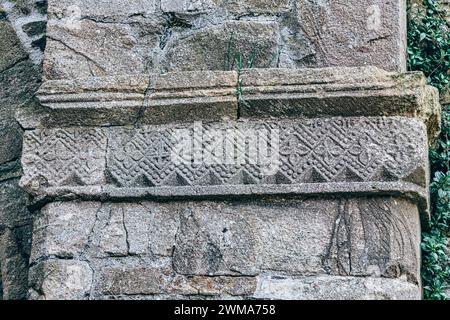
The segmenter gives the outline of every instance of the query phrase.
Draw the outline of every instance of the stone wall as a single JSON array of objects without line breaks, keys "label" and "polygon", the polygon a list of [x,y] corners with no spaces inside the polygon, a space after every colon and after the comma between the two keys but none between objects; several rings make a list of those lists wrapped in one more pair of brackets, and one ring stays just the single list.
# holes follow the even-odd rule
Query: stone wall
[{"label": "stone wall", "polygon": [[[29,18],[16,18],[19,11],[26,15],[28,11],[22,11],[18,9],[20,4],[1,2],[0,7],[0,145],[0,274],[1,289],[0,298],[7,299],[23,299],[27,297],[28,288],[27,283],[32,227],[32,217],[26,207],[28,196],[18,185],[19,180],[22,173],[20,161],[22,146],[22,136],[23,130],[14,118],[16,112],[33,103],[33,97],[40,84],[40,61],[44,47],[40,48],[37,54],[27,50],[22,38],[18,37],[17,26],[23,26],[23,30],[31,30],[33,24],[23,22],[33,20],[33,16]],[[29,2],[23,6],[28,9],[32,8]],[[37,2],[40,8],[41,3]]]},{"label": "stone wall", "polygon": [[405,40],[406,20],[405,1],[376,1],[370,5],[358,0],[342,2],[337,1],[255,0],[203,0],[197,1],[175,0],[132,0],[125,5],[123,1],[89,1],[85,0],[65,1],[49,1],[48,48],[44,64],[47,79],[55,79],[133,73],[202,70],[222,70],[230,68],[236,52],[241,52],[246,61],[254,57],[253,67],[269,67],[292,68],[335,66],[359,66],[372,65],[390,70],[405,71]]},{"label": "stone wall", "polygon": [[[245,69],[240,75],[246,103],[240,107],[235,91],[238,80],[238,72],[218,71],[138,75],[46,81],[36,96],[49,110],[37,118],[24,136],[22,185],[34,198],[34,208],[40,208],[35,221],[30,276],[30,299],[202,299],[215,298],[238,299],[260,298],[277,299],[420,299],[420,219],[425,227],[428,217],[428,139],[435,136],[439,119],[438,95],[419,73],[403,74],[391,73],[372,68],[331,68],[296,71],[287,69]],[[202,150],[200,164],[187,158],[193,150]],[[261,153],[274,155],[268,162],[251,162]],[[223,156],[235,160],[236,152],[242,161],[224,161]]]},{"label": "stone wall", "polygon": [[[43,1],[3,1],[1,41],[14,44],[0,56],[18,61],[6,62],[3,74],[11,70],[14,81],[25,78],[21,93],[7,80],[7,109],[6,127],[15,126],[14,134],[7,133],[6,146],[15,169],[5,170],[5,217],[15,217],[2,228],[1,261],[4,298],[23,298],[28,288],[29,299],[254,299],[421,299],[419,229],[428,227],[428,146],[439,130],[439,106],[437,94],[419,73],[405,73],[406,1],[346,1],[136,0],[125,1],[49,0],[46,32],[42,22],[46,19]],[[34,213],[32,249],[29,253],[30,216],[25,205]],[[237,68],[235,58],[243,57],[243,68]],[[39,84],[41,58],[44,82]],[[28,285],[26,280],[28,262],[30,267]],[[30,199],[17,185],[17,178]],[[39,52],[46,41],[44,56]],[[23,147],[13,143],[23,139]]]},{"label": "stone wall", "polygon": [[[418,290],[420,261],[419,241],[420,237],[417,207],[413,203],[388,197],[364,198],[357,198],[324,200],[323,198],[220,201],[202,201],[167,203],[147,202],[114,204],[95,202],[76,202],[52,203],[42,210],[36,221],[31,263],[38,262],[30,271],[31,299],[107,299],[218,298],[235,299],[256,298],[271,299],[416,299],[421,296]],[[342,243],[348,238],[349,244]]]}]

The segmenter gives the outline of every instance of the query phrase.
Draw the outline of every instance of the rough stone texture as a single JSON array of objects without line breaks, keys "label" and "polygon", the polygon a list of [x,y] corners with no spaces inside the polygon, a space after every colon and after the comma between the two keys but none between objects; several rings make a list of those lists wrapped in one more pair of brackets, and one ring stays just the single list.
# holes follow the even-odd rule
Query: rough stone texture
[{"label": "rough stone texture", "polygon": [[[29,251],[29,214],[24,208],[27,198],[18,190],[17,179],[21,174],[20,161],[25,168],[21,183],[32,196],[31,208],[36,211],[29,279],[29,299],[249,299],[253,298],[276,299],[420,299],[420,217],[425,228],[428,215],[428,194],[427,133],[431,142],[439,130],[439,107],[436,91],[427,87],[423,76],[382,71],[405,71],[405,0],[365,1],[221,0],[177,1],[157,0],[103,1],[83,0],[49,0],[47,29],[43,30],[45,9],[42,1],[20,0],[13,4],[2,1],[0,24],[9,19],[13,26],[0,29],[19,36],[0,35],[0,43],[8,61],[0,61],[1,82],[2,118],[11,119],[16,114],[22,127],[7,119],[0,136],[12,140],[0,148],[0,204],[6,199],[5,214],[0,207],[0,245],[1,291],[8,296],[23,297]],[[46,81],[38,95],[39,101],[32,99],[37,81],[26,82],[45,47],[43,67]],[[201,164],[189,158],[190,151],[203,151]],[[21,129],[26,129],[21,161],[21,145],[13,142],[22,136]],[[199,140],[195,130],[208,130]],[[242,66],[237,68],[238,53],[242,58]]]},{"label": "rough stone texture", "polygon": [[30,59],[35,65],[39,66],[42,62],[45,45],[47,2],[46,0],[16,0],[12,1],[4,0],[0,0],[0,21],[2,16],[11,23],[11,27],[14,29],[15,37],[20,43],[22,48],[26,52]]},{"label": "rough stone texture", "polygon": [[100,20],[115,20],[120,21],[127,17],[135,15],[143,15],[147,17],[156,11],[156,0],[129,0],[125,2],[120,0],[61,0],[59,1],[49,1],[49,5],[48,9],[50,18],[58,18],[70,16],[74,18],[83,18],[87,17]]},{"label": "rough stone texture", "polygon": [[[24,137],[23,169],[22,184],[30,193],[43,193],[47,187],[66,187],[111,185],[119,188],[162,187],[264,185],[296,185],[312,183],[390,182],[403,181],[423,187],[427,186],[427,165],[426,138],[424,125],[419,120],[393,117],[389,118],[337,118],[306,120],[286,120],[282,122],[255,121],[204,125],[147,126],[140,129],[113,128],[107,129],[52,129],[28,131]],[[197,155],[193,153],[192,145],[194,141],[207,150]],[[200,157],[199,163],[185,157]],[[246,144],[254,144],[256,148],[246,149]],[[236,153],[241,161],[228,156]],[[272,156],[262,156],[262,152],[270,152]]]},{"label": "rough stone texture", "polygon": [[[27,289],[28,267],[29,254],[31,247],[32,228],[28,220],[27,224],[14,226],[13,228],[3,228],[0,232],[0,254],[1,260],[0,267],[3,290],[2,291],[2,298],[6,300],[15,300],[27,298]],[[24,210],[24,205],[19,209]],[[4,204],[1,200],[0,204]]]},{"label": "rough stone texture", "polygon": [[100,277],[96,282],[97,286],[95,290],[104,295],[133,295],[137,294],[146,295],[158,294],[165,291],[169,285],[171,270],[167,267],[137,267],[137,268],[125,266],[121,268],[115,267],[102,269]]},{"label": "rough stone texture", "polygon": [[[97,218],[96,214],[101,205],[93,206],[92,204],[76,203],[65,205],[58,203],[50,204],[41,211],[39,215],[34,218],[33,247],[31,255],[31,263],[36,262],[41,258],[53,256],[61,258],[71,258],[82,254],[90,239],[89,238]],[[79,215],[81,209],[83,214]]]},{"label": "rough stone texture", "polygon": [[[226,55],[232,34],[236,35],[236,39],[233,42],[235,46],[235,50],[241,53],[247,59],[254,54],[255,56],[255,67],[270,67],[273,60],[276,64],[277,47],[278,25],[272,22],[233,22],[229,21],[218,27],[212,27],[205,30],[197,31],[188,37],[182,38],[173,37],[167,44],[166,48],[167,52],[163,61],[166,71],[209,70],[226,70],[224,56]],[[221,57],[212,60],[211,57]],[[233,63],[234,57],[230,57]]]},{"label": "rough stone texture", "polygon": [[157,72],[166,71],[223,70],[234,69],[235,56],[238,52],[243,56],[246,66],[251,59],[255,67],[277,67],[292,68],[338,66],[364,66],[373,65],[391,71],[405,71],[406,13],[403,0],[377,1],[369,4],[354,0],[350,4],[338,2],[291,1],[287,0],[273,1],[210,0],[190,1],[181,0],[173,1],[135,0],[124,5],[122,1],[93,1],[89,0],[65,1],[50,0],[48,10],[47,48],[44,61],[44,71],[47,79],[75,78],[85,76],[99,76],[150,71]]},{"label": "rough stone texture", "polygon": [[386,69],[400,71],[406,71],[406,1],[375,1],[369,3],[357,0],[320,2],[307,0],[298,2],[297,6],[299,19],[300,29],[306,34],[313,44],[316,63],[323,66],[356,66],[371,65],[382,66]]},{"label": "rough stone texture", "polygon": [[363,278],[355,277],[307,277],[298,279],[286,278],[278,278],[274,279],[269,276],[267,277],[262,277],[258,279],[258,288],[255,294],[255,298],[264,299],[301,300],[421,300],[421,292],[419,287],[406,281],[406,279]]},{"label": "rough stone texture", "polygon": [[[102,76],[114,74],[139,73],[145,72],[151,61],[147,54],[146,48],[153,46],[156,40],[144,35],[140,29],[132,25],[112,24],[102,24],[86,19],[75,26],[49,22],[47,33],[47,49],[52,55],[47,54],[44,63],[44,70],[47,78],[71,78],[91,76]],[[147,38],[139,43],[137,39]]]},{"label": "rough stone texture", "polygon": [[24,60],[15,64],[13,62],[8,65],[11,66],[0,73],[0,83],[2,84],[0,88],[0,101],[1,105],[0,112],[0,124],[1,128],[0,133],[0,140],[7,142],[0,145],[0,163],[10,162],[20,157],[21,151],[21,137],[22,131],[20,127],[14,119],[14,112],[29,101],[34,93],[37,89],[39,84],[38,79],[38,72],[29,60]]},{"label": "rough stone texture", "polygon": [[14,179],[10,179],[1,182],[0,187],[0,229],[13,229],[17,227],[23,226],[30,223],[30,214],[26,208],[27,201],[28,197],[18,185],[18,179],[16,178]]},{"label": "rough stone texture", "polygon": [[[40,102],[50,109],[42,113],[31,112],[31,115],[19,116],[19,120],[24,127],[30,126],[30,116],[34,121],[31,128],[40,127],[93,126],[161,124],[166,123],[203,121],[207,122],[239,118],[284,118],[340,116],[380,116],[401,115],[418,117],[427,123],[430,140],[434,139],[439,131],[439,112],[440,108],[436,89],[426,85],[426,78],[420,73],[411,73],[401,74],[386,72],[374,67],[363,68],[328,68],[295,70],[283,69],[247,69],[242,71],[238,80],[238,72],[176,72],[164,74],[139,75],[47,81],[40,89],[38,95]],[[235,91],[242,88],[243,94],[238,97]]]},{"label": "rough stone texture", "polygon": [[77,126],[81,125],[90,126],[94,125],[101,126],[139,124],[157,124],[173,122],[184,122],[191,119],[195,121],[216,121],[224,119],[236,119],[238,103],[235,94],[238,75],[234,72],[187,72],[177,73],[125,76],[83,78],[72,80],[47,81],[40,89],[38,95],[41,103],[50,109],[34,111],[18,116],[20,123],[27,128],[30,122],[32,127]]},{"label": "rough stone texture", "polygon": [[49,1],[49,17],[47,31],[47,53],[44,60],[44,73],[46,78],[54,79],[63,78],[69,79],[87,76],[98,76],[133,73],[142,73],[153,66],[153,57],[152,48],[156,47],[158,42],[156,32],[161,32],[163,27],[154,16],[155,6],[154,0],[140,0],[130,2],[116,1],[112,3],[108,1]]},{"label": "rough stone texture", "polygon": [[5,21],[0,21],[0,28],[2,31],[0,34],[0,54],[1,58],[0,63],[0,71],[2,72],[9,67],[15,64],[19,61],[25,59],[27,56],[26,52],[21,47],[19,39],[15,35],[14,30],[9,22]]},{"label": "rough stone texture", "polygon": [[92,270],[87,262],[68,260],[50,260],[41,262],[31,268],[29,281],[30,287],[30,299],[37,300],[84,300],[90,293],[93,275]]},{"label": "rough stone texture", "polygon": [[26,208],[28,197],[24,191],[18,187],[19,178],[22,172],[20,164],[20,159],[22,148],[22,129],[14,119],[15,112],[29,103],[39,84],[40,77],[38,69],[28,57],[26,50],[22,47],[22,43],[16,34],[15,27],[7,19],[10,7],[6,8],[2,5],[0,12],[5,13],[4,18],[0,19],[0,276],[1,288],[0,299],[24,299],[27,295],[28,262],[30,254],[31,240],[31,216]]},{"label": "rough stone texture", "polygon": [[161,8],[163,12],[183,14],[189,14],[210,13],[215,10],[223,9],[239,17],[247,15],[258,15],[262,14],[273,15],[289,11],[291,9],[290,0],[212,0],[198,0],[194,1],[178,0],[161,0]]},{"label": "rough stone texture", "polygon": [[[66,202],[47,205],[40,213],[48,219],[35,225],[35,234],[40,234],[39,229],[46,229],[45,238],[48,248],[61,243],[61,239],[75,239],[61,246],[74,260],[45,260],[56,253],[34,250],[43,244],[38,239],[33,245],[35,265],[30,276],[31,293],[41,298],[94,298],[137,295],[171,295],[185,297],[200,295],[219,297],[236,297],[314,299],[350,298],[397,299],[420,298],[419,272],[420,264],[420,232],[418,208],[414,202],[390,197],[359,197],[353,198],[278,199],[259,201],[213,201],[160,203],[156,202],[105,204],[97,202]],[[78,227],[69,228],[75,216],[87,218]],[[62,281],[70,268],[76,268],[70,281]],[[130,250],[112,252],[111,248],[121,248],[125,242]],[[106,238],[109,244],[96,247],[95,242]],[[43,279],[40,275],[51,270],[55,273]],[[66,224],[65,230],[56,226]],[[104,227],[105,222],[114,227]],[[92,275],[94,286],[90,289]],[[140,247],[136,250],[137,238]],[[72,284],[75,290],[68,290]],[[110,213],[104,216],[101,211]],[[110,223],[115,219],[121,222]],[[94,218],[96,227],[92,228]]]},{"label": "rough stone texture", "polygon": [[[80,131],[76,129],[70,129],[56,132],[56,136],[47,131],[27,132],[24,139],[25,143],[24,153],[31,148],[40,146],[38,153],[29,153],[22,158],[22,163],[31,167],[30,176],[38,178],[33,182],[23,182],[29,184],[32,189],[36,189],[41,186],[66,185],[76,181],[77,184],[87,185],[100,184],[104,183],[105,159],[107,142],[105,132],[100,129],[85,129]],[[50,166],[43,164],[39,165],[41,159],[48,158]],[[26,177],[22,177],[26,181]]]}]

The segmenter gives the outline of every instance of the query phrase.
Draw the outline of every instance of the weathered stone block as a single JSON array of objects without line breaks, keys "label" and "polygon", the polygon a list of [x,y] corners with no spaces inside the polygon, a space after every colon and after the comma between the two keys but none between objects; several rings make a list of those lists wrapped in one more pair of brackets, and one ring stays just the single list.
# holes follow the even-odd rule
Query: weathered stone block
[{"label": "weathered stone block", "polygon": [[[174,255],[174,268],[177,273],[188,275],[254,275],[262,271],[275,271],[298,275],[327,274],[362,276],[372,275],[395,278],[405,275],[413,282],[418,283],[419,264],[419,224],[417,207],[407,202],[389,199],[363,199],[342,200],[312,200],[301,202],[262,202],[230,205],[206,203],[185,206],[176,240]],[[409,215],[414,212],[414,217]]]},{"label": "weathered stone block", "polygon": [[30,278],[29,276],[30,290],[29,294],[31,300],[82,300],[87,299],[90,293],[93,275],[93,272],[87,262],[72,260],[49,260],[40,263],[34,266],[30,270]]},{"label": "weathered stone block", "polygon": [[[102,126],[138,124],[159,124],[175,122],[219,121],[224,118],[235,119],[239,116],[243,118],[259,118],[353,116],[397,116],[418,117],[427,123],[430,140],[434,138],[439,130],[439,105],[437,89],[427,86],[425,77],[419,72],[401,74],[386,72],[374,67],[366,68],[330,68],[294,70],[284,69],[250,69],[242,71],[239,86],[237,72],[229,71],[176,72],[160,75],[156,74],[90,78],[71,80],[47,81],[38,92],[39,101],[49,109],[46,118],[38,113],[35,118],[44,118],[33,125],[46,127],[63,126]],[[26,127],[30,122],[25,119],[20,122]],[[238,96],[237,89],[243,92]]]},{"label": "weathered stone block", "polygon": [[[154,235],[155,232],[162,236],[165,236],[165,225],[159,225],[155,228],[153,228],[149,225],[156,222],[152,211],[148,209],[142,204],[130,204],[124,206],[122,210],[123,212],[123,228],[126,232],[125,243],[128,247],[127,250],[130,255],[143,255],[149,253],[149,246],[154,244],[154,242],[158,243],[159,241],[164,242],[160,239],[158,239],[158,235]],[[150,241],[151,236],[155,237],[154,241]],[[161,221],[158,219],[157,225]]]},{"label": "weathered stone block", "polygon": [[[284,206],[280,203],[271,203],[227,206],[202,203],[197,206],[187,207],[182,217],[174,252],[174,268],[177,273],[188,275],[231,275],[235,274],[248,275],[255,275],[260,270],[282,270],[286,272],[303,274],[321,272],[322,268],[321,256],[326,250],[329,241],[327,235],[331,234],[336,203],[323,201],[323,205],[316,202],[305,206],[300,203]],[[252,230],[259,230],[255,234]],[[317,214],[322,211],[324,215]]]},{"label": "weathered stone block", "polygon": [[209,121],[232,120],[237,119],[238,113],[238,104],[235,95],[236,86],[238,81],[237,73],[233,72],[216,72],[207,71],[203,72],[168,73],[154,77],[154,87],[150,87],[146,102],[144,106],[141,123],[152,124],[156,124],[191,121]]},{"label": "weathered stone block", "polygon": [[268,276],[258,278],[257,289],[254,296],[259,299],[309,300],[421,300],[421,291],[419,286],[406,281],[406,279],[390,279],[367,277],[338,277],[326,276],[314,277],[292,278],[288,277],[282,278],[276,278]]},{"label": "weathered stone block", "polygon": [[22,137],[22,131],[20,127],[14,119],[14,112],[18,109],[32,97],[34,93],[38,88],[40,80],[36,69],[30,60],[25,60],[16,63],[0,73],[0,140],[4,143],[0,143],[0,164],[13,161],[19,158],[21,153]]},{"label": "weathered stone block", "polygon": [[[39,89],[38,96],[43,105],[50,108],[43,120],[38,123],[45,127],[90,125],[103,126],[137,124],[158,124],[174,122],[197,121],[218,121],[224,119],[237,119],[237,100],[235,94],[237,82],[237,72],[210,72],[192,72],[144,75],[84,78],[69,80],[48,81]],[[22,125],[27,125],[29,116],[20,118]]]},{"label": "weathered stone block", "polygon": [[137,15],[143,15],[148,17],[150,14],[154,13],[156,9],[155,0],[129,0],[125,2],[120,0],[48,0],[48,11],[50,18],[69,19],[75,20],[76,19],[86,18],[96,20],[107,20],[111,19],[120,21],[124,20],[130,16]]},{"label": "weathered stone block", "polygon": [[240,113],[243,118],[315,117],[319,114],[323,116],[363,116],[412,115],[422,119],[428,124],[430,137],[434,137],[439,130],[439,108],[438,93],[435,88],[428,86],[422,74],[417,72],[402,74],[387,72],[377,68],[370,67],[366,68],[329,68],[294,70],[284,69],[251,69],[243,70],[241,78],[243,94],[240,109]]},{"label": "weathered stone block", "polygon": [[34,219],[33,246],[31,262],[51,256],[55,256],[61,258],[71,258],[78,257],[87,249],[89,238],[95,225],[97,213],[101,207],[101,203],[81,202],[72,202],[68,203],[52,203],[43,208],[38,216]]},{"label": "weathered stone block", "polygon": [[[101,209],[110,216],[106,227],[102,224],[92,229],[93,212],[98,212],[99,203],[92,202],[81,203],[75,202],[47,207],[43,212],[50,216],[52,211],[59,210],[62,218],[70,208],[77,208],[80,217],[88,216],[91,226],[78,233],[74,230],[46,233],[45,244],[51,247],[55,237],[68,239],[67,247],[82,248],[88,244],[88,235],[92,233],[91,239],[109,239],[107,248],[125,247],[122,253],[126,255],[126,243],[134,250],[130,254],[154,254],[171,257],[173,248],[173,266],[175,272],[188,276],[205,276],[242,275],[253,276],[265,271],[288,273],[294,275],[328,274],[346,276],[372,276],[390,278],[405,276],[413,283],[418,283],[419,257],[419,215],[417,205],[401,198],[377,197],[378,198],[332,199],[313,199],[301,201],[282,201],[224,202],[190,202],[174,203],[110,204]],[[116,213],[122,214],[125,220],[112,224]],[[158,237],[164,230],[171,230],[164,240]],[[79,234],[76,240],[70,240],[68,235],[74,237]],[[39,236],[34,246],[40,246]],[[98,220],[103,219],[99,212]],[[136,224],[139,219],[142,225]]]},{"label": "weathered stone block", "polygon": [[313,44],[315,53],[316,66],[364,66],[373,65],[386,70],[397,71],[406,71],[406,1],[400,0],[367,2],[356,0],[352,0],[344,2],[334,1],[320,2],[308,0],[298,2],[297,8],[298,26]]},{"label": "weathered stone block", "polygon": [[219,0],[161,0],[161,9],[163,12],[178,13],[191,13],[195,14],[208,12],[218,7]]},{"label": "weathered stone block", "polygon": [[27,284],[28,272],[28,264],[31,246],[31,233],[32,231],[31,224],[27,224],[23,225],[17,226],[13,228],[0,228],[0,276],[3,288],[0,293],[3,300],[17,300],[26,299],[28,288]]},{"label": "weathered stone block", "polygon": [[230,0],[228,1],[223,1],[227,10],[238,15],[265,14],[277,14],[289,11],[292,7],[289,0]]},{"label": "weathered stone block", "polygon": [[13,28],[9,22],[5,21],[0,21],[0,73],[6,69],[12,66],[18,62],[27,58],[27,54],[22,48],[20,41],[17,37]]},{"label": "weathered stone block", "polygon": [[89,20],[61,21],[56,20],[50,20],[47,27],[47,39],[46,52],[43,65],[45,78],[50,79],[68,79],[93,76],[102,76],[131,73],[144,73],[152,62],[151,53],[151,48],[157,45],[156,36],[142,34],[140,28],[132,24],[106,23],[100,23]]},{"label": "weathered stone block", "polygon": [[198,276],[188,277],[176,276],[170,285],[170,290],[172,294],[177,294],[193,296],[197,295],[210,296],[218,296],[222,297],[231,296],[246,296],[250,297],[255,293],[257,281],[255,277],[244,277],[246,276],[238,277],[204,277]]},{"label": "weathered stone block", "polygon": [[217,70],[227,70],[227,65],[234,65],[235,53],[240,52],[246,61],[254,56],[254,67],[269,67],[276,59],[278,47],[278,37],[279,27],[277,23],[273,22],[232,21],[228,21],[221,25],[212,27],[197,31],[186,37],[172,37],[167,44],[165,51],[165,56],[163,62],[163,68],[167,71]]},{"label": "weathered stone block", "polygon": [[290,0],[214,0],[161,0],[161,9],[165,12],[170,12],[182,14],[189,14],[210,13],[214,11],[213,15],[217,15],[217,11],[225,10],[237,16],[267,14],[277,14],[291,10]]},{"label": "weathered stone block", "polygon": [[126,256],[128,252],[127,232],[124,221],[125,209],[120,207],[110,206],[112,207],[106,206],[102,208],[100,219],[104,220],[104,223],[97,229],[99,233],[99,241],[98,245],[99,253],[105,252],[107,254],[113,256]]},{"label": "weathered stone block", "polygon": [[[154,202],[107,204],[99,211],[100,202],[72,202],[48,206],[42,212],[50,216],[52,210],[59,210],[62,218],[72,208],[77,208],[79,217],[90,217],[97,210],[98,223],[88,235],[87,227],[76,240],[71,240],[68,236],[76,237],[76,230],[61,230],[57,235],[47,232],[43,243],[38,237],[34,245],[35,249],[44,243],[50,247],[56,237],[68,239],[68,244],[75,248],[90,247],[83,254],[83,258],[90,262],[96,274],[94,297],[129,295],[180,295],[241,296],[261,298],[329,299],[336,298],[399,299],[420,297],[420,229],[417,203],[400,198],[384,197],[337,198],[329,197],[298,200],[213,201],[158,203]],[[31,278],[35,289],[61,280],[65,271],[57,271],[57,276],[49,281],[40,279],[44,274],[41,270],[45,265],[37,264]],[[119,248],[125,241],[129,246],[129,256],[116,256],[111,248]],[[106,255],[98,255],[102,248],[94,243],[109,238]],[[72,290],[63,283],[48,294],[60,294],[57,290]],[[115,213],[123,214],[123,221],[111,225]],[[171,235],[158,238],[167,229]],[[84,292],[79,285],[76,297]],[[84,276],[87,271],[83,269],[77,273]],[[124,241],[121,230],[127,230]],[[50,268],[63,268],[52,264]],[[313,289],[317,283],[320,291]],[[117,237],[116,226],[121,236]]]},{"label": "weathered stone block", "polygon": [[33,217],[27,209],[28,195],[20,188],[18,178],[0,182],[0,227],[12,229],[17,226],[21,226],[29,224]]},{"label": "weathered stone block", "polygon": [[[24,137],[24,147],[23,151],[22,164],[24,168],[24,176],[21,183],[31,189],[36,189],[42,186],[68,185],[73,184],[80,185],[89,185],[102,183],[105,179],[104,174],[106,163],[105,159],[106,151],[106,136],[103,129],[78,129],[62,129],[50,131],[42,130],[28,131]],[[50,167],[44,163],[48,161],[53,164]]]},{"label": "weathered stone block", "polygon": [[[49,78],[65,78],[85,76],[91,73],[96,75],[125,73],[129,70],[151,71],[192,70],[224,70],[231,34],[235,34],[235,47],[231,51],[231,64],[236,52],[240,51],[247,61],[256,51],[255,66],[261,67],[276,66],[293,68],[335,66],[365,66],[374,65],[390,71],[406,71],[406,8],[403,0],[378,1],[368,4],[355,0],[350,3],[317,3],[313,1],[296,2],[287,0],[232,0],[160,1],[161,8],[156,8],[155,0],[134,0],[126,5],[116,0],[112,4],[107,1],[78,0],[74,2],[52,0],[49,4],[49,42],[45,60],[46,73]],[[105,52],[118,70],[111,68],[112,64],[103,57]],[[159,12],[178,15],[169,19]],[[52,25],[63,26],[64,30],[56,31]],[[102,51],[94,46],[101,41]],[[78,29],[83,30],[76,35],[72,29]],[[108,39],[108,35],[113,35],[114,41]],[[257,15],[258,19],[246,19]]]},{"label": "weathered stone block", "polygon": [[172,271],[170,267],[166,265],[160,266],[127,266],[107,267],[100,270],[98,275],[96,275],[95,285],[95,292],[104,295],[138,295],[136,294],[147,295],[166,293],[169,287],[171,279]]},{"label": "weathered stone block", "polygon": [[179,227],[179,222],[180,216],[175,205],[142,202],[138,205],[128,204],[124,204],[125,226],[127,233],[127,241],[129,245],[129,255],[140,255],[151,254],[157,256],[172,256],[177,231]]},{"label": "weathered stone block", "polygon": [[[26,189],[34,194],[51,198],[77,195],[94,199],[108,199],[195,197],[234,195],[315,194],[344,192],[363,193],[369,192],[407,194],[422,200],[426,198],[427,176],[428,169],[425,126],[421,121],[404,117],[340,118],[275,121],[245,121],[198,125],[144,126],[138,129],[111,128],[95,129],[51,129],[30,131],[26,134],[23,160],[24,172],[21,182]],[[426,206],[422,202],[421,212],[426,216]],[[195,144],[205,147],[198,154]]]}]

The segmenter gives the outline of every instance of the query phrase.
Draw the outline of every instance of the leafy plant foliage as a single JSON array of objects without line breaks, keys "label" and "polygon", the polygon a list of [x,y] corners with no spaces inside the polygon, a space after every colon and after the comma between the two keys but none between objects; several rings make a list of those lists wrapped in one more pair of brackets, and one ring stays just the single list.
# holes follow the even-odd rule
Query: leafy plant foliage
[{"label": "leafy plant foliage", "polygon": [[[423,233],[423,238],[421,246],[423,255],[422,275],[424,287],[424,299],[443,300],[448,298],[445,294],[445,289],[449,286],[450,278],[450,261],[448,255],[448,241],[450,226],[450,121],[450,107],[442,109],[442,132],[435,148],[430,151],[430,156],[433,179],[430,186],[432,213],[429,231]],[[442,92],[449,90],[450,50],[450,27],[445,18],[445,13],[436,0],[423,0],[421,6],[410,6],[408,10],[409,17],[408,36],[408,69],[413,70],[423,71],[431,85],[435,86]]]}]

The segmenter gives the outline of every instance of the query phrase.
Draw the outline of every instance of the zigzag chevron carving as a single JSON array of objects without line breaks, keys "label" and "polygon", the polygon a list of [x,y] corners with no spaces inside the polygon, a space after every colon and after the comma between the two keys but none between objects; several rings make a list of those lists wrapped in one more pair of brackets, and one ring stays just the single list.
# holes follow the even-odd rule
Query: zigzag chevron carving
[{"label": "zigzag chevron carving", "polygon": [[47,186],[114,185],[120,187],[201,186],[214,185],[289,184],[347,182],[394,181],[405,180],[421,185],[426,184],[426,153],[422,146],[427,146],[424,125],[417,120],[404,118],[335,118],[270,122],[259,121],[161,126],[146,126],[142,128],[104,128],[88,129],[84,128],[35,130],[27,133],[25,137],[23,162],[24,170],[23,185]]}]

